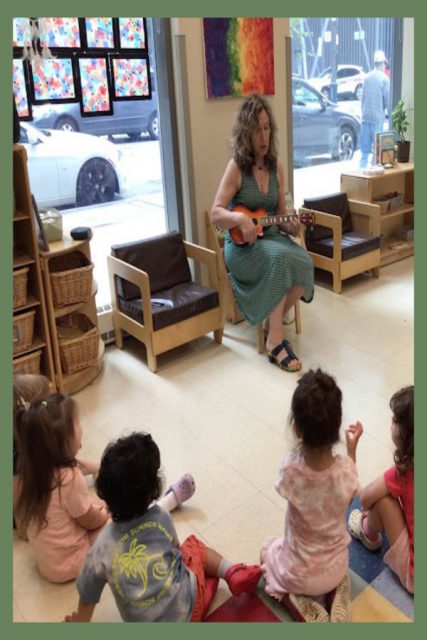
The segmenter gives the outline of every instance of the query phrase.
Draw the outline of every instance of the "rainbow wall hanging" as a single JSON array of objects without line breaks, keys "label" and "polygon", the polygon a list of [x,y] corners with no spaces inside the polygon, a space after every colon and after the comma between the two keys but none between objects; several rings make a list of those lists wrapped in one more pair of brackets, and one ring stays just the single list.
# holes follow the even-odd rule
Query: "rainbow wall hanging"
[{"label": "rainbow wall hanging", "polygon": [[255,92],[264,95],[274,95],[274,89],[273,18],[203,18],[206,89],[207,97],[212,98],[235,96],[244,96]]}]

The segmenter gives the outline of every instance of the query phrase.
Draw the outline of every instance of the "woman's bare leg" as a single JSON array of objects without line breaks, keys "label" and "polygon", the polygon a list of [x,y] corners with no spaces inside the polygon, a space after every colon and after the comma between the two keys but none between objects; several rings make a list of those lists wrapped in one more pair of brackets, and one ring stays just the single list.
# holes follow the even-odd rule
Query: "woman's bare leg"
[{"label": "woman's bare leg", "polygon": [[[295,285],[288,291],[286,296],[281,300],[268,317],[268,334],[266,342],[267,351],[270,351],[283,341],[283,317],[291,307],[295,305],[296,301],[300,299],[304,292],[304,288],[298,285]],[[290,361],[288,366],[295,369],[300,368],[301,363],[298,359]],[[288,354],[284,348],[282,351],[277,354],[276,358],[278,362],[282,361]]]},{"label": "woman's bare leg", "polygon": [[302,296],[304,293],[304,288],[298,285],[294,285],[288,292],[286,296],[284,301],[283,312],[283,318],[288,312]]}]

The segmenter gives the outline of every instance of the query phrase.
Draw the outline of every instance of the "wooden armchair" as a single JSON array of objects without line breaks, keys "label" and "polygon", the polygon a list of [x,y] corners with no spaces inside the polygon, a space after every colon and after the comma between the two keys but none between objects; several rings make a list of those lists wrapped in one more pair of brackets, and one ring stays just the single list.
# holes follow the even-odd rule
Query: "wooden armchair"
[{"label": "wooden armchair", "polygon": [[380,258],[380,236],[372,233],[374,226],[372,213],[364,202],[348,201],[346,193],[338,193],[327,196],[304,200],[300,213],[315,213],[316,224],[313,229],[307,228],[305,232],[306,247],[309,252],[315,267],[331,272],[333,277],[333,292],[341,293],[343,280],[366,271],[370,271],[373,277],[379,278]]},{"label": "wooden armchair", "polygon": [[[213,331],[216,343],[221,344],[224,321],[216,255],[213,251],[183,240],[181,234],[173,232],[145,240],[112,246],[112,255],[107,256],[113,311],[116,347],[123,348],[122,329],[146,345],[148,366],[154,373],[157,369],[157,356],[162,353]],[[206,265],[209,272],[211,287],[206,287],[192,280],[188,258]]]},{"label": "wooden armchair", "polygon": [[[210,249],[214,250],[217,256],[218,264],[218,270],[221,288],[222,304],[224,319],[234,324],[244,320],[244,318],[236,304],[229,274],[224,261],[223,248],[220,243],[217,232],[211,220],[209,212],[205,210],[205,221],[207,237],[207,243]],[[257,324],[257,350],[261,355],[265,350],[265,344],[263,322]],[[294,307],[294,318],[296,333],[301,333],[300,304],[298,300]],[[300,241],[304,242],[303,237]]]}]

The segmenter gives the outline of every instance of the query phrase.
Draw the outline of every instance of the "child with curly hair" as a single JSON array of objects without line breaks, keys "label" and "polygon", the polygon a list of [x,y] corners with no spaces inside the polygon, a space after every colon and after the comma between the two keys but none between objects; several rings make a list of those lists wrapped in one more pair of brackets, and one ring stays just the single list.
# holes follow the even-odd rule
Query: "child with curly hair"
[{"label": "child with curly hair", "polygon": [[67,622],[89,622],[106,584],[110,587],[122,619],[129,622],[162,622],[201,621],[206,614],[220,578],[224,579],[233,595],[254,591],[261,575],[261,568],[257,565],[232,564],[191,534],[180,546],[170,515],[153,503],[161,493],[160,452],[150,434],[134,433],[110,444],[103,454],[100,470],[96,483],[97,493],[108,505],[113,521],[104,528],[91,548],[76,584],[80,596],[78,610],[65,618]]},{"label": "child with curly hair", "polygon": [[355,462],[356,447],[363,430],[359,422],[349,427],[346,432],[347,455],[334,454],[333,447],[338,443],[342,416],[342,394],[334,379],[320,369],[307,371],[298,381],[291,403],[291,421],[298,445],[282,462],[276,487],[279,494],[288,501],[284,535],[267,539],[261,551],[261,565],[266,583],[266,592],[285,604],[297,621],[314,622],[343,622],[349,620],[348,546],[351,540],[346,527],[346,511],[352,499],[358,492],[359,486]]},{"label": "child with curly hair", "polygon": [[353,510],[349,517],[348,525],[351,535],[370,550],[377,550],[382,544],[381,531],[385,530],[390,546],[384,557],[384,561],[397,576],[402,584],[410,593],[414,593],[414,385],[402,388],[393,395],[390,401],[390,407],[392,411],[391,437],[396,449],[394,455],[395,465],[363,489],[360,497],[363,511]]}]

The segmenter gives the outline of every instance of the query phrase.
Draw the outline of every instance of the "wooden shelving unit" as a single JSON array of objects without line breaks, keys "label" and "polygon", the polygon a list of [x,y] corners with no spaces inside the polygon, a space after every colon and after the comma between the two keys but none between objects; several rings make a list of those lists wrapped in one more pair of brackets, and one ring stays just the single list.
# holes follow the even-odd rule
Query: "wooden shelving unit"
[{"label": "wooden shelving unit", "polygon": [[98,324],[95,297],[97,289],[96,282],[92,282],[91,296],[88,300],[64,306],[55,306],[52,290],[51,279],[51,269],[52,259],[74,252],[81,252],[90,262],[91,258],[89,240],[75,241],[68,237],[61,241],[49,243],[49,252],[41,252],[41,259],[48,315],[49,319],[52,349],[55,366],[57,384],[60,391],[64,393],[71,394],[86,386],[98,375],[102,368],[102,360],[104,352],[104,342],[99,338],[98,357],[96,363],[72,373],[65,373],[61,360],[60,347],[57,321],[63,317],[74,312],[80,313],[88,317],[91,322],[98,328]]},{"label": "wooden shelving unit", "polygon": [[[403,240],[396,235],[403,226],[414,227],[414,163],[401,163],[379,175],[364,175],[362,170],[341,174],[341,190],[347,193],[349,200],[361,203],[368,208],[373,217],[372,229],[369,231],[382,236],[381,257],[381,267],[413,255],[414,251],[414,242],[409,240]],[[382,213],[380,205],[374,203],[382,196],[393,191],[403,194],[403,206]]]},{"label": "wooden shelving unit", "polygon": [[[27,165],[27,157],[25,149],[22,145],[13,145],[13,181],[15,209],[13,213],[13,272],[28,266],[27,299],[25,303],[12,309],[14,320],[25,313],[34,310],[34,332],[31,344],[27,347],[21,349],[13,354],[14,372],[29,372],[26,365],[20,359],[40,351],[40,368],[39,372],[51,380],[54,388],[56,384],[50,340],[49,329],[37,239],[36,235]],[[17,336],[13,338],[18,341]]]}]

